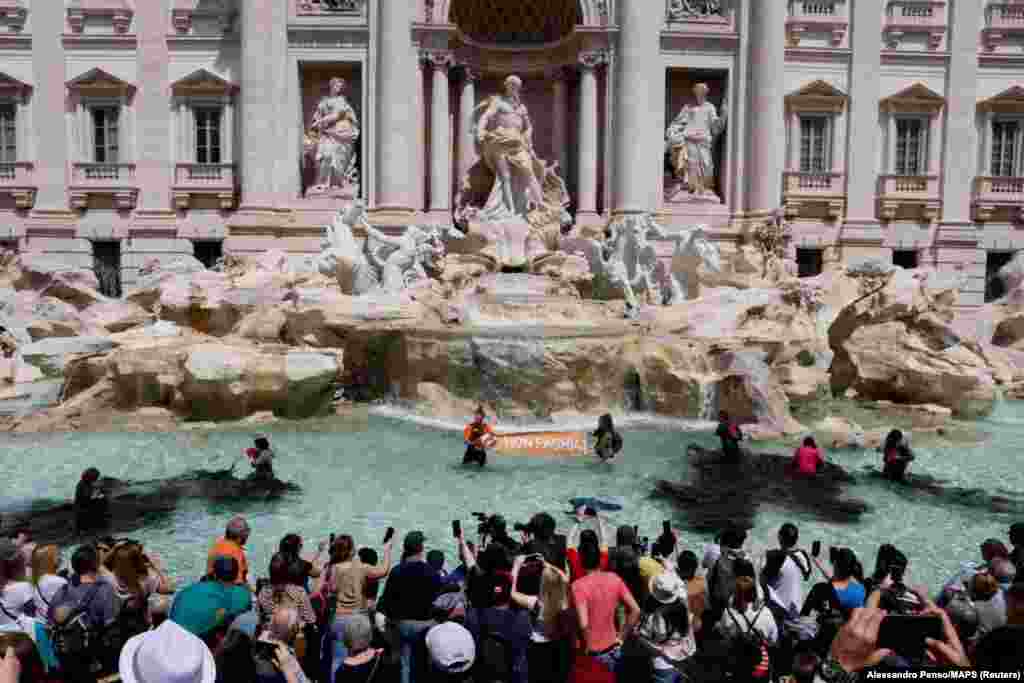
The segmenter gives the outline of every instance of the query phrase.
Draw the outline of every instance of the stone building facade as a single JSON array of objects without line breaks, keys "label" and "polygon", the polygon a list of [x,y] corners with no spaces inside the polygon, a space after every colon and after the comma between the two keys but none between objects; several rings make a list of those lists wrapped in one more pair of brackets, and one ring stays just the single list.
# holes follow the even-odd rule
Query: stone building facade
[{"label": "stone building facade", "polygon": [[[756,224],[784,210],[793,228],[792,254],[805,274],[872,254],[904,265],[933,265],[965,275],[962,302],[973,306],[997,294],[988,278],[1024,241],[1024,0],[0,0],[0,242],[4,247],[58,254],[77,266],[103,268],[111,290],[131,284],[144,261],[187,253],[211,263],[221,255],[277,248],[299,255],[318,251],[322,227],[347,197],[365,200],[373,223],[394,232],[416,221],[450,221],[463,178],[477,157],[472,114],[482,98],[498,91],[509,73],[521,76],[537,156],[558,164],[577,223],[600,223],[622,213],[655,212],[669,228],[703,222],[726,252]],[[702,82],[725,127],[713,143],[713,197],[693,197],[673,174],[664,132]],[[314,192],[308,137],[312,115],[338,77],[358,122],[350,178],[335,192]]]}]

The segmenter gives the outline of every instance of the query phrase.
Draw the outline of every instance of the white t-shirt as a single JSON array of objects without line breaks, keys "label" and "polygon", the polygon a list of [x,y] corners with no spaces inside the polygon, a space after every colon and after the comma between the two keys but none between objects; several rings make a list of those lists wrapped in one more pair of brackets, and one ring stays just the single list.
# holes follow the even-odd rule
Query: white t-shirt
[{"label": "white t-shirt", "polygon": [[50,606],[59,592],[67,583],[65,579],[59,576],[48,574],[41,577],[33,592],[33,597],[37,610],[37,614],[47,614]]},{"label": "white t-shirt", "polygon": [[800,561],[805,559],[804,554],[797,552],[798,561],[793,556],[788,554],[781,567],[777,585],[773,586],[776,594],[781,601],[782,606],[788,610],[798,612],[802,609],[804,598],[803,588],[804,578],[804,570],[810,567],[800,567]]},{"label": "white t-shirt", "polygon": [[16,624],[16,618],[23,616],[25,604],[33,598],[34,588],[29,582],[9,582],[0,593],[0,625],[7,625]]}]

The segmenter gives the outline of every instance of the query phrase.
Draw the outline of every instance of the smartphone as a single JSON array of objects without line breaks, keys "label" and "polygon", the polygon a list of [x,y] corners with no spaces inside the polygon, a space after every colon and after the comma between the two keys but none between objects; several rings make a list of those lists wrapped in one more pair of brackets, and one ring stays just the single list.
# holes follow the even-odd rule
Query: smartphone
[{"label": "smartphone", "polygon": [[261,660],[266,661],[273,662],[274,660],[277,644],[259,640],[254,640],[252,643],[252,650],[254,655]]},{"label": "smartphone", "polygon": [[663,534],[666,536],[672,536],[671,522],[668,520],[663,520]]},{"label": "smartphone", "polygon": [[821,540],[817,540],[812,543],[811,553],[814,558],[818,558],[820,556],[821,548]]},{"label": "smartphone", "polygon": [[394,527],[388,527],[382,544],[387,544],[391,540],[394,535],[395,531]]},{"label": "smartphone", "polygon": [[335,533],[331,533],[329,537],[329,545],[333,547],[336,537]]},{"label": "smartphone", "polygon": [[453,520],[452,525],[453,537],[457,539],[461,538],[462,533],[461,528],[461,520]]},{"label": "smartphone", "polygon": [[940,641],[943,639],[943,625],[941,617],[930,615],[888,615],[883,620],[879,629],[878,647],[892,650],[898,655],[912,661],[920,661],[924,659],[927,651],[925,640],[929,638]]},{"label": "smartphone", "polygon": [[633,529],[634,531],[634,538],[638,539],[639,537],[639,529],[638,525],[634,525]]}]

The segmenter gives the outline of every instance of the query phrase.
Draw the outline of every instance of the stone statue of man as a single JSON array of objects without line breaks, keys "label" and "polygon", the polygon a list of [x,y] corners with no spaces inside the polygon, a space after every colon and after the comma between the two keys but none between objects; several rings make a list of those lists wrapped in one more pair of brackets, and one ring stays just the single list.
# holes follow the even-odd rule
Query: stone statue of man
[{"label": "stone statue of man", "polygon": [[[523,81],[513,74],[504,80],[504,93],[490,98],[477,107],[475,132],[481,158],[495,175],[495,182],[486,204],[480,213],[484,219],[497,219],[512,216],[525,216],[533,209],[543,205],[542,176],[538,174],[538,160],[533,147],[533,126],[528,110],[519,97]],[[541,175],[544,168],[540,165]]]},{"label": "stone statue of man", "polygon": [[316,172],[316,179],[311,192],[324,192],[333,187],[342,187],[347,184],[352,166],[355,160],[356,142],[360,134],[358,119],[354,110],[345,96],[347,84],[343,78],[332,78],[329,85],[330,93],[320,101],[313,115],[313,119],[307,136],[309,140],[315,140],[314,164]]},{"label": "stone statue of man", "polygon": [[[702,82],[694,86],[696,104],[684,106],[666,131],[666,141],[676,178],[684,182],[691,193],[698,197],[714,196],[715,171],[712,150],[715,139],[725,127],[725,118],[719,116],[716,106],[707,101],[708,86]],[[728,108],[723,105],[723,112]]]}]

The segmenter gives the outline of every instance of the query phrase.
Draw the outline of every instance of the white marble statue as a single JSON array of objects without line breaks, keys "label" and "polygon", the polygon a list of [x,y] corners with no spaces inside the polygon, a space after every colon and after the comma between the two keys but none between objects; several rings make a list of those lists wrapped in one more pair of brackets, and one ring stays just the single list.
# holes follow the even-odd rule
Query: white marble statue
[{"label": "white marble statue", "polygon": [[345,96],[347,85],[344,79],[333,77],[330,81],[330,94],[320,100],[314,112],[310,128],[306,135],[306,145],[312,154],[316,178],[310,193],[323,193],[335,188],[342,188],[356,184],[356,146],[360,133],[358,119],[354,110]]},{"label": "white marble statue", "polygon": [[[589,262],[594,275],[607,281],[611,286],[622,290],[626,303],[626,316],[635,317],[639,310],[638,294],[644,295],[649,303],[656,305],[674,305],[686,301],[697,285],[696,278],[697,268],[702,266],[714,272],[721,272],[721,260],[718,248],[707,239],[706,225],[672,234],[666,232],[649,213],[624,217],[611,223],[606,230],[604,241],[585,239],[567,239],[562,247],[565,252],[582,252]],[[658,259],[651,237],[659,241],[673,241],[675,246],[670,268]]]},{"label": "white marble statue", "polygon": [[[428,227],[410,226],[399,236],[386,235],[369,224],[363,203],[357,200],[336,215],[332,224],[325,227],[325,238],[317,265],[319,273],[337,278],[344,294],[358,296],[378,291],[388,294],[395,294],[429,278],[428,270],[436,270],[445,254],[444,237],[460,239],[465,236],[453,226],[432,225]],[[366,243],[361,246],[352,233],[355,226],[361,227],[367,234]]]},{"label": "white marble statue", "polygon": [[478,214],[481,220],[498,220],[514,216],[526,217],[532,209],[541,207],[544,201],[542,188],[543,170],[539,175],[536,167],[538,160],[533,147],[533,126],[528,110],[519,97],[523,81],[513,74],[504,80],[504,94],[491,97],[480,104],[475,113],[475,135],[479,155],[496,178],[487,201]]},{"label": "white marble statue", "polygon": [[725,128],[727,104],[723,103],[722,117],[714,105],[707,101],[708,86],[702,82],[693,86],[697,104],[684,106],[666,130],[666,144],[676,179],[683,183],[695,198],[706,199],[718,199],[713,190],[716,174],[712,153],[715,140]]}]

